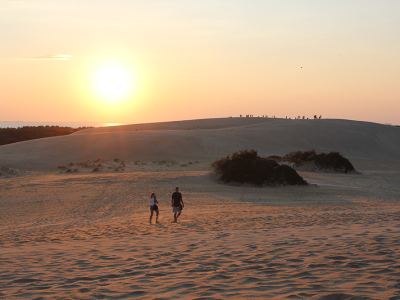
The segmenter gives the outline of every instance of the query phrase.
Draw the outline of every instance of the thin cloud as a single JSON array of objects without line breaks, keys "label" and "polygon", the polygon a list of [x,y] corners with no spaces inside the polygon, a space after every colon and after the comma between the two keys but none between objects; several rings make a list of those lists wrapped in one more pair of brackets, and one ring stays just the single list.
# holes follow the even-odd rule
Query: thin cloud
[{"label": "thin cloud", "polygon": [[25,58],[17,58],[20,60],[68,60],[73,56],[69,55],[58,54],[56,55],[48,55],[35,57]]}]

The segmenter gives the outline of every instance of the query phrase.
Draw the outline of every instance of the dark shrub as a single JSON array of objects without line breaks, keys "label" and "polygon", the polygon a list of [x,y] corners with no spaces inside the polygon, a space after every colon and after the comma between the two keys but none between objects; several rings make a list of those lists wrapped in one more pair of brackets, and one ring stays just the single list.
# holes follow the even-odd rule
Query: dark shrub
[{"label": "dark shrub", "polygon": [[282,157],[277,155],[272,155],[267,157],[268,160],[272,160],[279,163],[280,162],[282,161]]},{"label": "dark shrub", "polygon": [[[260,157],[257,155],[257,151],[253,150],[242,150],[215,161],[210,165],[219,176],[220,181],[227,183],[250,184],[259,186],[266,185],[286,184],[295,185],[304,185],[308,183],[300,177],[295,170],[288,166],[281,166],[275,161]],[[298,177],[293,176],[293,172],[298,176]]]},{"label": "dark shrub", "polygon": [[285,155],[282,159],[282,161],[286,162],[294,167],[298,167],[302,163],[311,161],[315,162],[316,166],[321,169],[333,170],[346,173],[355,171],[355,169],[349,160],[344,157],[338,152],[322,153],[316,154],[315,150],[311,150],[303,151],[298,150],[289,153]]},{"label": "dark shrub", "polygon": [[281,183],[279,184],[298,185],[303,185],[307,184],[305,180],[291,167],[287,165],[280,165],[275,169],[274,180],[276,182]]},{"label": "dark shrub", "polygon": [[329,169],[337,171],[346,173],[355,171],[354,167],[349,160],[344,157],[338,152],[331,152],[327,154],[326,153],[322,153],[318,154],[315,160],[316,165],[320,168],[323,169]]},{"label": "dark shrub", "polygon": [[315,160],[315,159],[317,155],[315,151],[316,150],[312,150],[302,151],[298,150],[296,151],[290,152],[285,155],[282,159],[282,161],[287,162],[291,165],[295,167],[298,167],[301,163]]}]

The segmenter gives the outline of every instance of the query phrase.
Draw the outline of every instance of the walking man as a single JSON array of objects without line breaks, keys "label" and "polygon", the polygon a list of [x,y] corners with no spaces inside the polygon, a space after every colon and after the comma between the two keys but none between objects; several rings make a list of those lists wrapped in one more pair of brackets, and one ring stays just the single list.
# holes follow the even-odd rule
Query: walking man
[{"label": "walking man", "polygon": [[184,203],[182,198],[182,194],[179,191],[179,187],[176,187],[175,189],[176,191],[172,194],[171,207],[173,207],[174,217],[174,221],[171,222],[173,223],[177,222],[178,218],[181,214],[181,212],[184,207]]}]

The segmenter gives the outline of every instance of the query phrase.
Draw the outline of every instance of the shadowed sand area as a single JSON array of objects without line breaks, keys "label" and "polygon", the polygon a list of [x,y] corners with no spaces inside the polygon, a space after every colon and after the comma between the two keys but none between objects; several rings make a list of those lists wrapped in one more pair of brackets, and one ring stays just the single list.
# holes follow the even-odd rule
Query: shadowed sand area
[{"label": "shadowed sand area", "polygon": [[[400,141],[400,128],[371,123],[342,120],[291,120],[252,118],[233,118],[132,125],[109,128],[97,128],[67,136],[29,141],[0,147],[0,166],[18,169],[13,174],[0,176],[0,297],[7,299],[236,299],[255,297],[275,299],[400,299]],[[263,188],[226,186],[215,183],[209,173],[209,162],[237,150],[255,148],[260,155],[283,154],[293,150],[341,151],[362,175],[327,173],[299,172],[312,186]],[[124,167],[114,168],[119,162],[103,162],[99,172],[92,172],[92,168],[81,168],[75,173],[60,172],[57,165],[97,159],[124,159]],[[173,225],[170,198],[175,186],[180,186],[186,206],[178,223]],[[160,201],[160,224],[148,225],[150,192],[156,192]]]}]

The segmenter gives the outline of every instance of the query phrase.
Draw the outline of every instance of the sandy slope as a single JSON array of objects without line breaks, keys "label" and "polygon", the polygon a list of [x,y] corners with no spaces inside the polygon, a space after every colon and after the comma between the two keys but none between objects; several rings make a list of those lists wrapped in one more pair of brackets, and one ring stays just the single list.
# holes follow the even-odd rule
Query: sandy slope
[{"label": "sandy slope", "polygon": [[[174,298],[197,299],[240,299],[250,297],[261,297],[275,299],[348,299],[345,295],[364,297],[351,299],[397,299],[400,294],[400,226],[400,164],[356,161],[355,165],[364,175],[301,173],[305,178],[320,187],[258,188],[222,186],[214,183],[205,171],[134,172],[87,174],[54,173],[31,175],[1,180],[0,271],[0,294],[6,298],[128,299],[134,297],[145,299],[169,299]],[[175,185],[180,185],[187,205],[178,224],[170,224],[172,217],[169,199]],[[157,192],[160,203],[160,224],[148,226],[148,197],[151,191]]]},{"label": "sandy slope", "polygon": [[[68,173],[56,171],[15,171],[0,177],[0,298],[11,299],[238,299],[254,297],[270,299],[320,299],[324,300],[365,299],[400,299],[400,162],[397,152],[400,129],[371,123],[335,120],[261,120],[228,119],[210,120],[207,124],[216,128],[193,130],[175,130],[178,123],[165,125],[163,130],[142,127],[143,131],[101,132],[105,130],[117,131],[121,129],[96,129],[65,137],[45,139],[0,147],[0,165],[8,164],[19,169],[48,170],[58,165],[88,159],[120,157],[131,161],[97,161],[98,173],[91,172],[93,166]],[[315,186],[302,187],[252,188],[219,185],[212,180],[208,170],[209,161],[250,144],[263,155],[282,154],[292,150],[314,148],[318,151],[339,150],[349,157],[361,175],[301,172],[302,176]],[[181,187],[186,206],[178,224],[171,224],[170,196],[175,186]],[[160,224],[148,225],[150,192],[156,192],[160,201]],[[169,158],[178,162],[160,162]]]},{"label": "sandy slope", "polygon": [[[400,161],[400,128],[372,123],[343,120],[290,120],[258,118],[228,118],[164,123],[153,125],[130,125],[112,128],[100,128],[83,131],[67,136],[41,139],[13,144],[0,147],[0,165],[18,169],[47,171],[53,169],[59,165],[74,162],[79,162],[95,158],[109,159],[118,158],[130,161],[140,160],[146,162],[169,159],[179,161],[197,160],[209,163],[216,159],[238,150],[255,148],[261,155],[281,155],[294,150],[306,150],[312,148],[318,151],[339,151],[349,158],[366,159],[385,161]],[[178,128],[187,128],[189,124],[201,124],[200,130],[178,130]],[[134,131],[140,128],[144,131]]]}]

